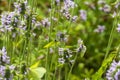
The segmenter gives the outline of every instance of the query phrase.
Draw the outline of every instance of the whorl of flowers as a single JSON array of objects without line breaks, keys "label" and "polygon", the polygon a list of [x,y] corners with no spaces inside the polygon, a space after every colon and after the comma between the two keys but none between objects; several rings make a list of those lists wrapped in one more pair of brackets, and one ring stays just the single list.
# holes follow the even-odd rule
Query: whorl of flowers
[{"label": "whorl of flowers", "polygon": [[69,49],[60,48],[58,49],[59,55],[58,62],[62,64],[69,63],[73,62],[72,56],[73,58],[72,51]]},{"label": "whorl of flowers", "polygon": [[64,0],[64,4],[61,9],[60,11],[67,20],[71,20],[70,19],[74,22],[76,21],[77,17],[76,16],[72,16],[70,13],[70,9],[75,9],[73,8],[77,7],[77,5],[74,1],[70,0]]},{"label": "whorl of flowers", "polygon": [[10,59],[7,55],[7,53],[5,47],[3,47],[1,51],[0,49],[0,64],[4,64],[2,63],[9,64],[10,63]]},{"label": "whorl of flowers", "polygon": [[107,80],[119,80],[120,79],[119,75],[120,77],[120,68],[119,70],[120,66],[120,61],[118,62],[117,62],[114,60],[111,64],[109,70],[107,70],[106,76]]},{"label": "whorl of flowers", "polygon": [[23,22],[21,18],[21,15],[25,16],[28,15],[27,13],[29,13],[30,16],[30,14],[29,9],[31,8],[28,9],[29,6],[27,6],[27,1],[24,2],[15,2],[14,4],[15,8],[14,11],[10,12],[4,12],[1,16],[1,22],[0,31],[4,32],[7,31],[11,31],[15,29],[16,27],[21,29],[21,26],[23,26],[22,22]]},{"label": "whorl of flowers", "polygon": [[69,8],[73,8],[77,7],[77,4],[74,4],[76,3],[71,0],[64,0],[64,8],[68,9],[69,11]]},{"label": "whorl of flowers", "polygon": [[14,75],[11,74],[12,72],[15,68],[15,66],[14,65],[10,65],[10,58],[7,54],[7,52],[4,46],[0,51],[0,80],[12,80],[12,76]]},{"label": "whorl of flowers", "polygon": [[78,49],[77,47],[76,52],[80,53],[79,52],[85,53],[86,51],[86,47],[83,43],[83,40],[79,39],[78,40]]},{"label": "whorl of flowers", "polygon": [[59,54],[58,62],[62,64],[68,63],[72,64],[75,60],[76,56],[78,56],[79,52],[81,56],[81,53],[85,53],[86,51],[86,46],[84,45],[82,40],[80,39],[79,38],[78,43],[77,50],[76,48],[74,52],[74,50],[70,50],[69,48],[60,48],[62,47],[58,48],[58,56]]},{"label": "whorl of flowers", "polygon": [[99,10],[103,11],[104,12],[109,13],[111,10],[111,6],[107,4],[105,0],[98,0]]},{"label": "whorl of flowers", "polygon": [[28,6],[27,0],[23,1],[19,1],[14,3],[15,8],[15,12],[19,14],[26,14],[24,13],[30,14],[31,13],[31,9],[30,6]]},{"label": "whorl of flowers", "polygon": [[1,17],[1,22],[0,31],[5,32],[5,31],[9,31],[13,30],[13,26],[17,27],[18,21],[19,23],[19,19],[18,16],[20,15],[14,12],[6,12],[2,14]]},{"label": "whorl of flowers", "polygon": [[107,12],[106,13],[111,11],[111,7],[107,4],[104,5],[104,6],[99,9],[102,10],[103,12]]},{"label": "whorl of flowers", "polygon": [[15,38],[16,34],[21,34],[23,35],[30,31],[34,34],[31,34],[35,36],[36,34],[34,31],[34,30],[39,29],[40,29],[41,26],[45,27],[49,27],[50,26],[50,22],[48,18],[44,19],[40,21],[39,22],[36,18],[36,15],[32,12],[34,12],[28,4],[26,0],[24,1],[22,1],[14,2],[14,10],[11,12],[5,12],[1,14],[1,18],[0,22],[1,22],[0,28],[0,32],[4,32],[2,33],[8,32],[12,32],[13,37]]},{"label": "whorl of flowers", "polygon": [[41,23],[43,27],[49,27],[51,23],[50,22],[48,18],[44,18],[46,19],[43,19]]}]

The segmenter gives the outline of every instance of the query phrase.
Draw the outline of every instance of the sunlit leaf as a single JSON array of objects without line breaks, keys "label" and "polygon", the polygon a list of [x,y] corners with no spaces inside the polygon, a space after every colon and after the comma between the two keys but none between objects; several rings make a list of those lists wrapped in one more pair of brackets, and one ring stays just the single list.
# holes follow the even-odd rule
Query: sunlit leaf
[{"label": "sunlit leaf", "polygon": [[65,46],[65,48],[73,48],[75,46]]},{"label": "sunlit leaf", "polygon": [[75,29],[77,31],[81,30],[85,28],[85,26],[81,24],[78,24]]},{"label": "sunlit leaf", "polygon": [[56,43],[56,45],[60,44],[60,42],[56,42],[52,41],[51,42],[45,45],[44,48],[48,48],[52,46],[55,46]]},{"label": "sunlit leaf", "polygon": [[110,64],[113,60],[113,58],[117,55],[113,53],[111,53],[107,59],[103,61],[102,65],[98,71],[92,76],[93,80],[99,80],[100,79],[102,75],[105,71],[107,68],[109,63]]},{"label": "sunlit leaf", "polygon": [[53,40],[52,42],[51,42],[44,46],[44,48],[48,48],[54,44]]}]

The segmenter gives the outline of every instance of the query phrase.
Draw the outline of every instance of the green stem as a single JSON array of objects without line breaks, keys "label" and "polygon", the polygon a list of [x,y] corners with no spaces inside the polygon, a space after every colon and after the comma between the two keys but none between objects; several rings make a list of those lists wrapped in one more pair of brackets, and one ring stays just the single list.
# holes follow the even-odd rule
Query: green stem
[{"label": "green stem", "polygon": [[69,80],[70,76],[71,73],[75,64],[76,60],[78,56],[78,53],[76,53],[76,55],[74,59],[74,63],[72,65],[68,74],[68,76],[66,80]]},{"label": "green stem", "polygon": [[59,68],[59,71],[58,80],[61,80],[61,68]]},{"label": "green stem", "polygon": [[106,53],[104,59],[105,60],[106,59],[108,55],[113,41],[114,37],[115,31],[117,24],[118,20],[117,22],[117,17],[115,17],[115,21],[114,21],[112,29],[110,35],[107,48]]},{"label": "green stem", "polygon": [[9,5],[8,9],[10,12],[11,6],[11,0],[8,0],[9,4],[7,5]]},{"label": "green stem", "polygon": [[[45,80],[49,80],[50,77],[49,76],[50,67],[49,69],[50,65],[52,65],[53,64],[49,61],[50,55],[50,48],[47,49],[46,60],[46,66],[47,72],[46,73]],[[50,18],[51,26],[49,28],[49,35],[48,33],[49,37],[48,44],[51,40],[51,34],[53,26],[52,15],[55,15],[52,13],[53,5],[53,1],[55,0],[51,0],[51,7]],[[50,63],[49,64],[49,62],[50,62]]]}]

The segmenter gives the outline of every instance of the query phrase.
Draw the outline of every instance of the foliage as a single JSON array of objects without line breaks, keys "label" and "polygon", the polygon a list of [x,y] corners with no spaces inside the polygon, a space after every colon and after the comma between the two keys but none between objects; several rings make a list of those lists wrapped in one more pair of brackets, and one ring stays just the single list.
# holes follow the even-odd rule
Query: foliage
[{"label": "foliage", "polygon": [[11,80],[69,80],[106,80],[111,80],[113,79],[118,80],[120,71],[119,68],[120,67],[119,62],[120,58],[119,54],[120,50],[119,44],[120,42],[119,38],[120,36],[120,25],[119,20],[120,14],[119,7],[120,9],[120,4],[119,0],[0,0],[0,79]]}]

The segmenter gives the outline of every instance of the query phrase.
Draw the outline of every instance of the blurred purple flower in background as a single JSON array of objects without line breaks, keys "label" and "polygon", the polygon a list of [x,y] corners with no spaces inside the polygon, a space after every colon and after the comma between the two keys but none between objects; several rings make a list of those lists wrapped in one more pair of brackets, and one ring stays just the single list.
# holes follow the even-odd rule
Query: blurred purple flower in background
[{"label": "blurred purple flower in background", "polygon": [[64,0],[64,7],[70,9],[68,8],[73,8],[77,7],[77,3],[76,5],[75,2],[71,0]]},{"label": "blurred purple flower in background", "polygon": [[120,4],[120,2],[118,2],[115,6],[115,8],[119,8]]},{"label": "blurred purple flower in background", "polygon": [[117,15],[118,14],[114,11],[112,15],[112,16],[114,19]]},{"label": "blurred purple flower in background", "polygon": [[98,0],[98,4],[105,4],[106,3],[105,0]]},{"label": "blurred purple flower in background", "polygon": [[107,13],[111,11],[111,7],[107,4],[103,5],[105,6],[99,7],[99,11],[100,10]]},{"label": "blurred purple flower in background", "polygon": [[77,20],[78,16],[73,16],[72,18],[72,22],[75,22]]},{"label": "blurred purple flower in background", "polygon": [[117,28],[116,28],[119,33],[120,31],[120,25],[119,23]]},{"label": "blurred purple flower in background", "polygon": [[106,27],[102,25],[98,25],[98,27],[93,31],[99,33],[100,33],[104,32],[105,28]]},{"label": "blurred purple flower in background", "polygon": [[79,11],[80,13],[80,18],[84,21],[88,20],[87,19],[87,12],[85,10],[81,10]]},{"label": "blurred purple flower in background", "polygon": [[56,0],[57,5],[60,5],[60,0]]},{"label": "blurred purple flower in background", "polygon": [[76,16],[71,17],[73,16],[70,14],[70,9],[75,9],[73,8],[77,7],[77,5],[74,1],[70,0],[64,0],[64,5],[62,6],[60,11],[63,15],[63,16],[67,18],[67,20],[69,20],[73,19],[73,23],[76,19]]},{"label": "blurred purple flower in background", "polygon": [[105,4],[103,8],[101,9],[105,12],[110,12],[111,8],[108,4]]}]

